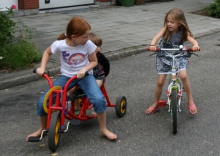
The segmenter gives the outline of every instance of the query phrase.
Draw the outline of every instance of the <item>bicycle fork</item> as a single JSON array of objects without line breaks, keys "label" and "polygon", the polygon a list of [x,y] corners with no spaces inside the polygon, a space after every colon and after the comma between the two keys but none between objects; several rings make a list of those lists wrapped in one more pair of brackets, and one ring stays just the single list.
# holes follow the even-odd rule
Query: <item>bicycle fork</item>
[{"label": "bicycle fork", "polygon": [[179,84],[175,84],[175,86],[171,83],[168,88],[168,90],[166,90],[167,96],[167,104],[169,108],[168,107],[168,112],[171,112],[172,111],[171,106],[172,101],[171,98],[171,93],[172,89],[176,90],[177,92],[177,111],[180,112],[181,112],[180,106],[181,102],[182,94],[182,89],[180,89],[180,85]]}]

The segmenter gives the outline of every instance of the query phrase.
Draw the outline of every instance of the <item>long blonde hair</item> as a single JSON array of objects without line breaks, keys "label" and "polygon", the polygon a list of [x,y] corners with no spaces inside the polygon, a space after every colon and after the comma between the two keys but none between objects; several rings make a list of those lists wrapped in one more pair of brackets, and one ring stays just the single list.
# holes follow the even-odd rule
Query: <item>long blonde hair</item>
[{"label": "long blonde hair", "polygon": [[[173,8],[175,9],[171,9],[166,15],[164,21],[164,26],[167,28],[167,25],[166,26],[168,16],[170,16],[172,18],[181,25],[179,28],[180,33],[181,31],[182,37],[181,42],[186,41],[187,39],[188,34],[193,37],[193,35],[190,30],[186,21],[186,19],[184,15],[183,11],[177,8]],[[164,32],[163,37],[165,40],[169,40],[171,36],[169,31],[170,30],[166,29],[165,34]]]}]

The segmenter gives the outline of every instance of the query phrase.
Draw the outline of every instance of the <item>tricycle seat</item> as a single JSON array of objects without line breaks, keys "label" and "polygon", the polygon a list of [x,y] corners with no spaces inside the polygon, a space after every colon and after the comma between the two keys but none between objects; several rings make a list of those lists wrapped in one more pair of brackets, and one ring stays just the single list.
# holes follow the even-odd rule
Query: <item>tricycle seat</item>
[{"label": "tricycle seat", "polygon": [[86,97],[86,95],[83,91],[83,90],[79,88],[77,89],[70,94],[67,98],[67,100],[71,100],[71,101],[76,99]]}]

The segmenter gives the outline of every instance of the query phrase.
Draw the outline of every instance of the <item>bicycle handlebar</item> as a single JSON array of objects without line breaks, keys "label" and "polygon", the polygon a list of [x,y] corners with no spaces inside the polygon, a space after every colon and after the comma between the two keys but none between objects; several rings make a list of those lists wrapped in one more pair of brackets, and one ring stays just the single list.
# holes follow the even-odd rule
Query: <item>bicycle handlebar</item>
[{"label": "bicycle handlebar", "polygon": [[[192,47],[190,48],[186,47],[188,46],[182,47],[184,46],[180,45],[180,48],[162,48],[156,47],[156,51],[154,52],[168,51],[183,51],[190,52],[194,52]],[[147,49],[148,51],[152,51],[150,49],[150,45]],[[200,48],[197,50],[200,51]]]}]

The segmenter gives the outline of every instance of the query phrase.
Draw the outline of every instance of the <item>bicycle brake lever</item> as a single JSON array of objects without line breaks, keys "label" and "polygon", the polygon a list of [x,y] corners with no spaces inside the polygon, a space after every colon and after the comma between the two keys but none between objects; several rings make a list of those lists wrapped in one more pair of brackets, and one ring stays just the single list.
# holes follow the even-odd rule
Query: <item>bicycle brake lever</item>
[{"label": "bicycle brake lever", "polygon": [[194,53],[191,54],[198,56],[196,57],[200,56]]},{"label": "bicycle brake lever", "polygon": [[158,53],[153,53],[148,56],[156,55]]}]

